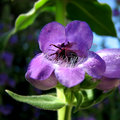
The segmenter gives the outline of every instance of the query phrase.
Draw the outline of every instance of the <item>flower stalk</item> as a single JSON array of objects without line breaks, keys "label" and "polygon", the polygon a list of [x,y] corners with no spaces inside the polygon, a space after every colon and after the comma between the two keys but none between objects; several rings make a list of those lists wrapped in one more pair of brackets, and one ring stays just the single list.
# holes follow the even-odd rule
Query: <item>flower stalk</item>
[{"label": "flower stalk", "polygon": [[66,106],[65,106],[62,108],[58,110],[58,120],[71,120],[71,119],[72,105],[69,103],[67,103],[66,98],[64,93],[64,89],[59,87],[56,88],[58,98],[60,98],[60,99],[65,101],[66,102]]}]

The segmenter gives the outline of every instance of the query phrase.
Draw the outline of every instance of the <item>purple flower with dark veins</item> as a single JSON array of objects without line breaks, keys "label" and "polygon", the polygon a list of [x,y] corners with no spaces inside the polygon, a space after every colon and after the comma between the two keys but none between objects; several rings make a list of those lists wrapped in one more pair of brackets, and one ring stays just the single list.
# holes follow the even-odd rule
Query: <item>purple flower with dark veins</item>
[{"label": "purple flower with dark veins", "polygon": [[106,69],[102,76],[100,84],[97,86],[97,88],[102,90],[107,91],[119,86],[120,84],[120,49],[104,49],[97,52],[97,54],[105,61],[106,65]]},{"label": "purple flower with dark veins", "polygon": [[44,53],[41,53],[35,56],[31,61],[25,76],[28,81],[37,88],[44,90],[46,90],[55,87],[59,81],[62,85],[63,85],[69,88],[75,86],[79,84],[84,80],[85,76],[85,72],[91,76],[95,78],[101,78],[101,76],[104,72],[106,67],[103,59],[95,53],[89,50],[91,47],[93,40],[93,36],[92,32],[90,28],[86,22],[78,21],[74,21],[70,23],[65,27],[57,22],[52,22],[48,24],[41,30],[38,41],[40,48],[40,50]]}]

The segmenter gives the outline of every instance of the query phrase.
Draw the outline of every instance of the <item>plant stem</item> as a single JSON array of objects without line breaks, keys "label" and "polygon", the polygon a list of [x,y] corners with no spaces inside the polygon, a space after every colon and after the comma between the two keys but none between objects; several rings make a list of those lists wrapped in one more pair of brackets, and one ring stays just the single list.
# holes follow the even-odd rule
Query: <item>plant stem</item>
[{"label": "plant stem", "polygon": [[65,9],[66,1],[64,0],[56,0],[56,21],[64,25],[65,25]]},{"label": "plant stem", "polygon": [[[71,120],[71,119],[72,105],[67,105],[62,108],[58,110],[58,120]],[[64,94],[64,90],[61,88],[56,88],[57,92],[57,94],[58,98],[59,98],[65,101],[66,102],[65,95]],[[66,103],[66,104],[67,104],[68,103]]]},{"label": "plant stem", "polygon": [[[62,100],[66,102],[66,106],[65,106],[57,111],[58,113],[58,120],[71,120],[71,117],[72,105],[66,101],[66,98],[64,93],[64,89],[60,87],[57,87],[56,89],[57,93],[57,97]],[[63,25],[65,25],[65,12],[66,0],[56,0],[56,21],[62,24]]]}]

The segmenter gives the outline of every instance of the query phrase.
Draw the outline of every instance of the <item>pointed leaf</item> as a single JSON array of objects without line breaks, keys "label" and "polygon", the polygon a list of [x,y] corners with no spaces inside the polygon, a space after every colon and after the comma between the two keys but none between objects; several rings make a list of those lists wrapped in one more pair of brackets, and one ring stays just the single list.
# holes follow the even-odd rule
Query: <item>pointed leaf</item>
[{"label": "pointed leaf", "polygon": [[27,13],[19,15],[17,19],[16,18],[15,27],[16,31],[18,31],[26,28],[32,24],[36,18],[40,13],[41,12],[40,8],[44,6],[42,5],[46,5],[44,4],[48,2],[48,0],[40,0],[36,2],[35,1],[34,7]]},{"label": "pointed leaf", "polygon": [[13,91],[6,90],[7,93],[14,99],[20,102],[23,102],[29,104],[38,108],[44,109],[47,110],[56,110],[62,108],[65,104],[63,101],[54,96],[50,95],[41,95],[27,96],[18,95],[18,94],[11,92]]},{"label": "pointed leaf", "polygon": [[94,104],[95,106],[95,102],[91,100],[89,101],[87,101],[82,104],[79,109],[87,109],[93,106]]},{"label": "pointed leaf", "polygon": [[103,35],[116,36],[116,33],[114,25],[112,21],[112,11],[110,7],[106,4],[103,4],[96,1],[98,0],[70,0],[68,3],[67,8],[68,18],[72,20],[77,20],[86,21],[90,26],[93,31],[100,35]]}]

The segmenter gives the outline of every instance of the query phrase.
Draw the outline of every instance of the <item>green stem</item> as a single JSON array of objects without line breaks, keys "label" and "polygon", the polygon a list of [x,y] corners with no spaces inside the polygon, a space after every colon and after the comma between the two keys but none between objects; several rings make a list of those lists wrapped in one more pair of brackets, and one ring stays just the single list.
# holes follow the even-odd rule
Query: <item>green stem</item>
[{"label": "green stem", "polygon": [[65,10],[66,0],[56,0],[56,21],[64,25],[65,25]]},{"label": "green stem", "polygon": [[[71,119],[72,105],[67,105],[62,108],[58,110],[58,120],[71,120]],[[60,88],[55,89],[57,90],[57,94],[58,98],[59,98],[65,101],[66,102],[65,96],[64,91],[64,89]],[[68,103],[66,103],[66,104],[67,104]]]}]

